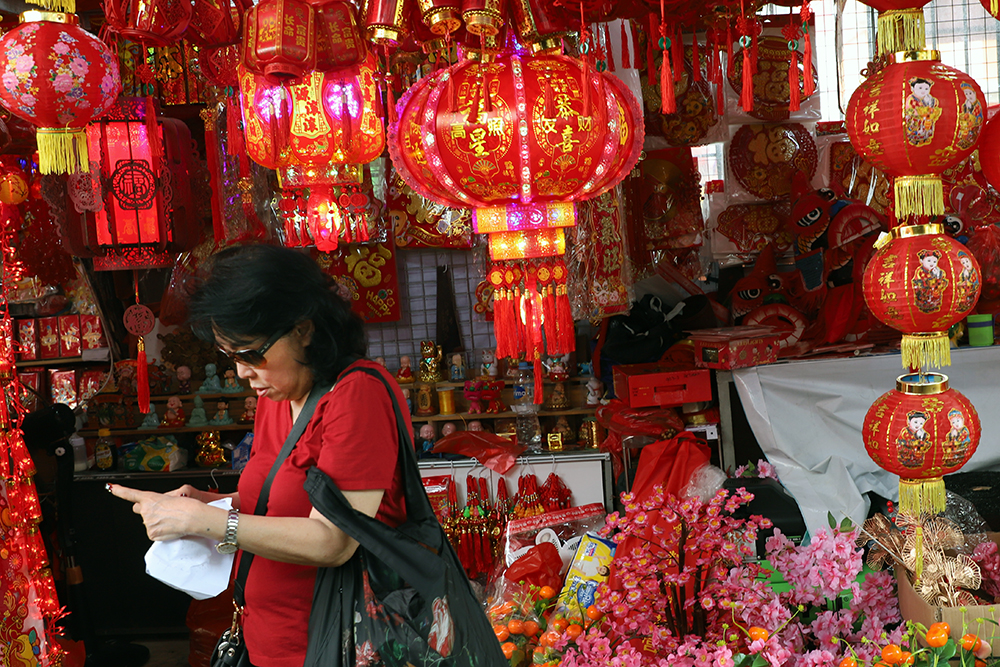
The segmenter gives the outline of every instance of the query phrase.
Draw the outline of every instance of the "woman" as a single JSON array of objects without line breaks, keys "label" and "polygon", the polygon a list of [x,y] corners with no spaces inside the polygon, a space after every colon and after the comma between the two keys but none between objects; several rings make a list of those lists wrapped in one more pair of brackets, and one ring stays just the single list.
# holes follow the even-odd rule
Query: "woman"
[{"label": "woman", "polygon": [[[358,544],[312,507],[303,486],[307,471],[315,465],[332,478],[355,509],[395,526],[405,521],[405,503],[402,495],[396,423],[388,392],[377,379],[362,372],[351,373],[321,398],[303,436],[272,482],[267,516],[252,515],[265,478],[313,387],[332,383],[348,368],[360,366],[374,369],[390,380],[401,406],[405,402],[395,382],[380,364],[364,359],[366,345],[361,322],[310,258],[294,250],[260,245],[223,251],[214,258],[210,275],[192,299],[190,321],[197,335],[215,342],[235,362],[240,377],[257,393],[253,451],[231,500],[239,512],[236,539],[239,549],[256,554],[246,582],[243,631],[251,663],[258,667],[301,667],[305,658],[308,622],[317,567],[342,565],[353,555]],[[163,495],[115,486],[110,492],[133,503],[135,512],[141,514],[149,537],[154,541],[196,535],[223,541],[227,532],[228,512],[204,504],[222,497],[187,485]]]}]

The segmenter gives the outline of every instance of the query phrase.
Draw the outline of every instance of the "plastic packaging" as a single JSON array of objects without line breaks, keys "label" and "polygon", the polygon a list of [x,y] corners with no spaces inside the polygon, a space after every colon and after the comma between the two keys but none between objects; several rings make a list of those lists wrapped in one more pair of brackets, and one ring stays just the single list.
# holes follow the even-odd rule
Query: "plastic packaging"
[{"label": "plastic packaging", "polygon": [[699,498],[702,503],[708,503],[715,494],[722,488],[727,476],[721,468],[710,464],[706,464],[693,472],[683,494],[686,498]]},{"label": "plastic packaging", "polygon": [[80,435],[75,434],[68,439],[73,449],[74,457],[74,471],[79,472],[86,471],[90,466],[88,459],[85,441]]},{"label": "plastic packaging", "polygon": [[537,454],[543,452],[541,428],[538,417],[539,405],[534,402],[534,381],[532,367],[527,361],[521,361],[518,366],[518,373],[514,380],[512,410],[516,416],[516,428],[518,444],[525,446],[528,452]]}]

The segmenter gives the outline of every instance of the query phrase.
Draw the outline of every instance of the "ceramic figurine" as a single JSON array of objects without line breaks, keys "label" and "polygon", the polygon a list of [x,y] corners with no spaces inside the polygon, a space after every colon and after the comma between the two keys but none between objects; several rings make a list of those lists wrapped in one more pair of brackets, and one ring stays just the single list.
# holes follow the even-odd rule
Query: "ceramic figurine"
[{"label": "ceramic figurine", "polygon": [[181,399],[177,396],[171,396],[168,400],[166,406],[166,410],[160,424],[164,428],[173,428],[185,426],[185,414],[182,405]]},{"label": "ceramic figurine", "polygon": [[217,411],[209,423],[212,425],[230,425],[234,423],[234,421],[230,416],[228,411],[229,407],[229,401],[220,399],[216,405]]},{"label": "ceramic figurine", "polygon": [[575,443],[577,439],[577,435],[566,417],[558,417],[554,426],[552,432],[563,434],[563,443],[567,445]]},{"label": "ceramic figurine", "polygon": [[450,380],[453,382],[460,382],[464,381],[466,372],[465,369],[464,359],[462,354],[454,354],[451,359],[450,372]]},{"label": "ceramic figurine", "polygon": [[482,432],[484,429],[483,424],[478,420],[473,420],[468,423],[467,428],[468,431]]},{"label": "ceramic figurine", "polygon": [[405,355],[400,357],[400,367],[396,374],[396,379],[400,384],[404,384],[413,382],[413,376],[411,368],[411,362],[410,357]]},{"label": "ceramic figurine", "polygon": [[222,389],[220,381],[217,372],[217,368],[215,364],[209,363],[204,366],[206,379],[199,388],[198,393],[204,394],[221,393]]},{"label": "ceramic figurine", "polygon": [[442,425],[441,434],[442,438],[451,435],[457,431],[457,426],[452,422],[447,422]]},{"label": "ceramic figurine", "polygon": [[224,379],[222,387],[222,393],[241,393],[245,390],[237,378],[236,370],[232,369],[227,369],[224,373]]},{"label": "ceramic figurine", "polygon": [[218,467],[227,463],[225,448],[220,443],[220,435],[218,431],[206,431],[197,435],[196,440],[198,447],[195,457],[196,464],[201,467]]},{"label": "ceramic figurine", "polygon": [[592,375],[592,362],[582,362],[578,364],[578,375],[583,376]]},{"label": "ceramic figurine", "polygon": [[431,454],[434,445],[435,437],[435,429],[433,423],[429,422],[420,427],[416,443],[418,456],[425,456]]},{"label": "ceramic figurine", "polygon": [[484,383],[480,381],[467,380],[464,386],[464,394],[469,406],[468,413],[473,414],[479,414],[483,412],[482,402],[482,394]]},{"label": "ceramic figurine", "polygon": [[489,382],[483,383],[482,398],[487,404],[486,413],[495,414],[508,410],[501,399],[501,393],[505,385],[503,381],[494,380]]},{"label": "ceramic figurine", "polygon": [[564,382],[569,379],[568,365],[569,357],[569,353],[561,357],[557,357],[550,359],[550,364],[548,374],[548,380],[555,382]]},{"label": "ceramic figurine", "polygon": [[570,408],[570,404],[564,381],[557,381],[554,385],[551,393],[545,403],[545,408],[552,410],[562,410]]},{"label": "ceramic figurine", "polygon": [[440,364],[442,356],[442,350],[440,345],[435,346],[434,341],[421,341],[420,345],[421,355],[419,371],[419,379],[421,382],[434,383],[441,381],[441,371]]},{"label": "ceramic figurine", "polygon": [[254,423],[257,402],[257,398],[254,396],[245,397],[244,404],[244,411],[238,421],[242,424]]},{"label": "ceramic figurine", "polygon": [[407,413],[412,415],[413,411],[413,402],[411,396],[411,392],[409,388],[403,388],[402,391],[406,403],[407,409]]},{"label": "ceramic figurine", "polygon": [[586,386],[588,390],[587,401],[587,405],[597,405],[601,404],[604,393],[604,383],[595,377],[591,377]]},{"label": "ceramic figurine", "polygon": [[498,370],[496,364],[496,357],[492,350],[482,350],[482,362],[480,368],[480,377],[484,379],[495,378],[498,374]]},{"label": "ceramic figurine", "polygon": [[428,384],[419,384],[416,388],[416,405],[415,414],[421,416],[428,416],[436,414],[436,410],[434,404],[434,396],[435,392],[433,386]]},{"label": "ceramic figurine", "polygon": [[375,357],[374,361],[380,365],[384,368],[387,368],[386,359],[382,356],[379,356]]},{"label": "ceramic figurine", "polygon": [[199,395],[195,395],[193,400],[194,404],[190,417],[187,422],[187,426],[192,427],[200,427],[208,425],[208,420],[204,405],[203,399]]},{"label": "ceramic figurine", "polygon": [[144,414],[144,418],[141,424],[138,428],[141,430],[149,430],[159,428],[160,424],[159,417],[156,412],[155,406],[151,403],[149,412]]},{"label": "ceramic figurine", "polygon": [[178,391],[182,394],[189,394],[191,391],[191,381],[192,373],[191,368],[185,365],[181,365],[176,368],[176,374],[178,382]]}]

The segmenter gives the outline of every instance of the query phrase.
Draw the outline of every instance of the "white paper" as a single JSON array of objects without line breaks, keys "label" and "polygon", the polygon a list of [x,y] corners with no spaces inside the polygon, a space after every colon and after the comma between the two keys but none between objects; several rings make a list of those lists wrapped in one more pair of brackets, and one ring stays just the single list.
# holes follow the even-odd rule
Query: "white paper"
[{"label": "white paper", "polygon": [[[228,588],[235,554],[219,554],[216,548],[217,541],[206,538],[191,536],[168,541],[154,542],[145,555],[146,570],[147,574],[176,589],[187,593],[197,600],[209,599],[218,595]],[[228,511],[232,506],[230,497],[207,503]]]}]

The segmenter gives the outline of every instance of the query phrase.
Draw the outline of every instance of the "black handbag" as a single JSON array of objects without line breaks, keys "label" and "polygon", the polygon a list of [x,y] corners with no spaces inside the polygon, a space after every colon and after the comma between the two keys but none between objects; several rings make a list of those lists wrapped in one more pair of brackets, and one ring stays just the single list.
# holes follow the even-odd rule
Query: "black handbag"
[{"label": "black handbag", "polygon": [[[231,627],[223,633],[217,643],[210,662],[211,667],[252,667],[242,637],[240,624],[242,612],[245,604],[244,589],[249,569],[254,557],[253,553],[243,552],[240,561],[240,565],[234,581],[234,613]],[[272,466],[262,487],[254,512],[255,516],[266,514],[271,484],[281,465],[292,451],[303,433],[314,412],[319,400],[332,387],[328,386],[314,386]]]},{"label": "black handbag", "polygon": [[407,519],[396,529],[355,510],[328,476],[314,466],[308,471],[305,487],[314,508],[361,545],[345,565],[318,570],[309,625],[309,639],[304,667],[365,667],[369,665],[393,667],[434,665],[438,667],[508,667],[508,662],[456,555],[435,516],[422,484],[411,437],[409,419],[405,419],[392,389],[379,372],[361,367],[353,372],[365,372],[380,380],[389,392],[395,412]]}]

